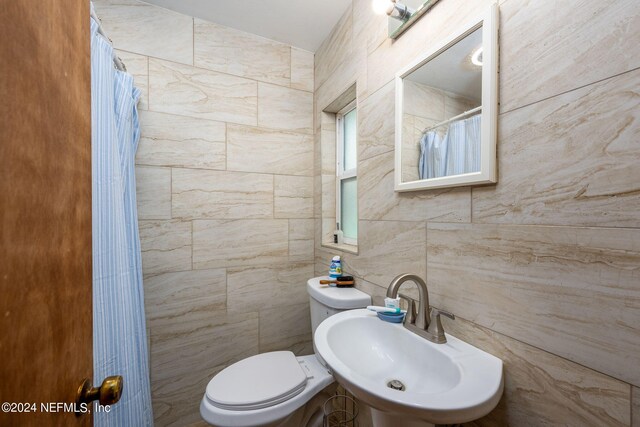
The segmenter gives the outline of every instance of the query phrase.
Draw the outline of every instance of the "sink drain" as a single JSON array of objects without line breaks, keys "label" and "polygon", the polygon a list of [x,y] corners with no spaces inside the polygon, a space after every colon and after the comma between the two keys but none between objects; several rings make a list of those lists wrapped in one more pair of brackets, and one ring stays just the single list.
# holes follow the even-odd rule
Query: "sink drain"
[{"label": "sink drain", "polygon": [[405,390],[405,386],[404,385],[401,381],[397,380],[393,379],[395,380],[391,380],[387,383],[387,387],[391,388],[392,389],[400,391],[404,391]]}]

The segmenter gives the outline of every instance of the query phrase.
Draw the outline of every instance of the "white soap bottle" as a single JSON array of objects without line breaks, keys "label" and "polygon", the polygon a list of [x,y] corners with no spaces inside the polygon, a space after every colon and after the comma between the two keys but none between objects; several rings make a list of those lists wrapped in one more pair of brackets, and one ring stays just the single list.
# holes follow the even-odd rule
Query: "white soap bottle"
[{"label": "white soap bottle", "polygon": [[334,230],[334,243],[341,244],[345,243],[344,242],[344,236],[342,231],[340,228],[340,224],[338,223],[336,223],[336,230]]}]

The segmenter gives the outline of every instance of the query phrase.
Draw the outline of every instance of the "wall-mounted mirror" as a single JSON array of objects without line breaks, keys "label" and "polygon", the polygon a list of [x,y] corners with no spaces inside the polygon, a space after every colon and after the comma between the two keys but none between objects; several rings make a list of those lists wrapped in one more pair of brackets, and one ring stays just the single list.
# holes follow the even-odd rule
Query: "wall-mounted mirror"
[{"label": "wall-mounted mirror", "polygon": [[496,183],[497,92],[498,36],[498,6],[494,4],[484,16],[466,25],[456,35],[428,52],[396,75],[396,102],[395,191],[407,191],[478,184]]}]

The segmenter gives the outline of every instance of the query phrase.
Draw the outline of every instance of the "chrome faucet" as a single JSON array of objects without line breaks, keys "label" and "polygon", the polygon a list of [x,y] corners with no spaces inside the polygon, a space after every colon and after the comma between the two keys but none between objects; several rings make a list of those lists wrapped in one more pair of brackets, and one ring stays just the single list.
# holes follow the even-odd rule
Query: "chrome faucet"
[{"label": "chrome faucet", "polygon": [[[393,279],[388,288],[386,295],[390,298],[395,298],[399,297],[407,300],[408,304],[407,311],[403,323],[404,327],[411,331],[432,342],[440,344],[446,343],[446,338],[440,318],[441,314],[455,320],[455,315],[446,311],[430,307],[429,302],[428,290],[425,281],[416,275],[405,273]],[[404,294],[399,294],[399,289],[401,285],[408,281],[413,281],[418,287],[418,292],[419,296],[417,314],[415,306],[416,300]]]}]

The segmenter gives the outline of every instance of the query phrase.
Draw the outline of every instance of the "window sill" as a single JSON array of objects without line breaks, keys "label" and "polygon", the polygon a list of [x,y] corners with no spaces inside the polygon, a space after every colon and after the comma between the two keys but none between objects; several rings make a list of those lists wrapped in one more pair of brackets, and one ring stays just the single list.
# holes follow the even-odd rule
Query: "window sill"
[{"label": "window sill", "polygon": [[348,253],[358,255],[358,246],[354,245],[344,244],[338,244],[334,243],[330,242],[332,243],[322,243],[321,247],[325,247],[339,250]]}]

